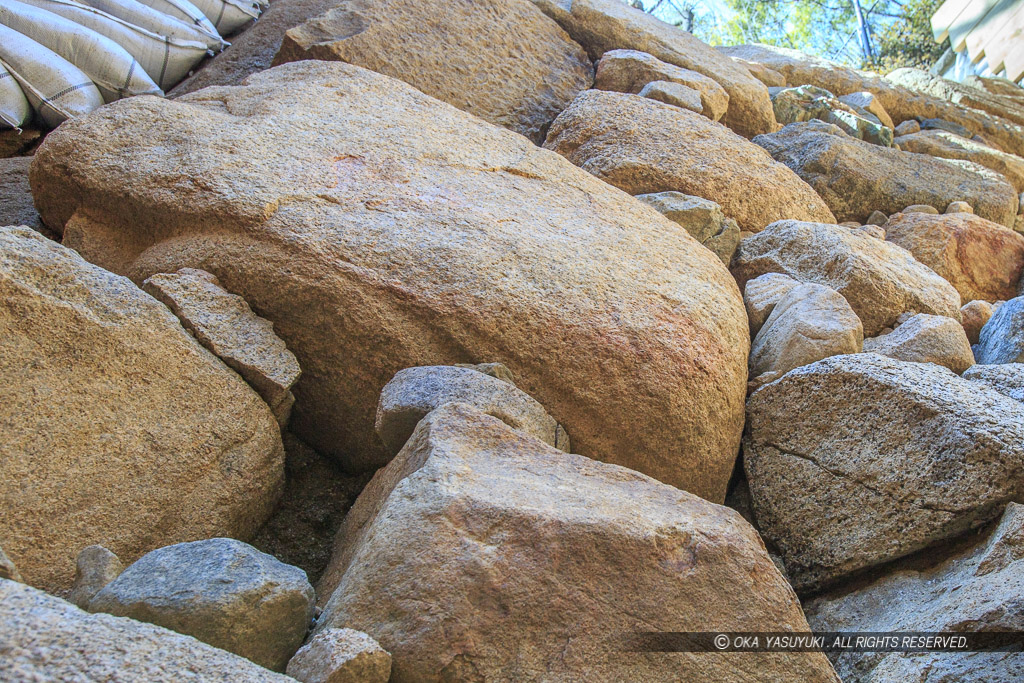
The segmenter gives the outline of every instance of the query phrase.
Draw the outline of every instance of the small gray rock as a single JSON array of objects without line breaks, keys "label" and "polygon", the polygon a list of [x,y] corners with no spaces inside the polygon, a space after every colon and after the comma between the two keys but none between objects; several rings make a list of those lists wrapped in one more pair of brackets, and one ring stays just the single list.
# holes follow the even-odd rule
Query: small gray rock
[{"label": "small gray rock", "polygon": [[911,119],[901,123],[895,127],[895,135],[898,136],[908,135],[920,132],[921,126],[918,121]]},{"label": "small gray rock", "polygon": [[101,545],[93,545],[85,548],[78,554],[76,561],[76,571],[74,584],[68,598],[70,602],[83,609],[87,609],[89,603],[94,596],[118,576],[123,570],[123,566],[119,558],[112,552]]},{"label": "small gray rock", "polygon": [[1024,295],[1010,300],[999,306],[982,329],[979,336],[979,342],[974,348],[975,361],[980,364],[1000,364],[1024,362]]},{"label": "small gray rock", "polygon": [[738,225],[733,219],[726,217],[720,205],[715,202],[699,197],[672,191],[636,195],[636,198],[651,206],[668,218],[682,227],[701,244],[713,252],[728,266],[740,240],[740,233]]},{"label": "small gray rock", "polygon": [[314,615],[315,593],[302,570],[283,563],[240,541],[224,538],[177,544],[151,551],[127,568],[89,602],[89,611],[107,613],[157,624],[246,658],[269,669],[282,671],[305,637]]},{"label": "small gray rock", "polygon": [[925,314],[915,314],[902,321],[898,320],[898,326],[890,333],[864,340],[863,349],[865,353],[876,353],[898,360],[921,363],[932,363],[946,367],[959,375],[975,363],[969,340],[962,324],[948,317]]},{"label": "small gray rock", "polygon": [[387,683],[391,670],[391,656],[371,637],[363,632],[348,628],[329,628],[318,633],[294,655],[287,667],[286,673],[302,683]]},{"label": "small gray rock", "polygon": [[973,366],[963,373],[963,378],[986,385],[1004,395],[1024,403],[1024,363],[1007,363],[1009,364],[986,365],[978,364]]},{"label": "small gray rock", "polygon": [[866,221],[866,225],[883,226],[888,220],[888,216],[883,212],[875,210],[871,212]]},{"label": "small gray rock", "polygon": [[973,209],[969,203],[962,201],[954,201],[948,205],[945,211],[946,214],[961,213],[974,213]]},{"label": "small gray rock", "polygon": [[744,288],[743,295],[751,332],[751,337],[755,337],[780,300],[792,289],[800,285],[800,281],[781,273],[766,273],[748,281]]}]

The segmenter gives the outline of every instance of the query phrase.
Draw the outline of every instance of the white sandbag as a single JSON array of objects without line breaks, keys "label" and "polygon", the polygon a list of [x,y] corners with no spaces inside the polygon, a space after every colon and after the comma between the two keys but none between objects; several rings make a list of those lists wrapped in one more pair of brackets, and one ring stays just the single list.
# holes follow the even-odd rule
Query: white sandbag
[{"label": "white sandbag", "polygon": [[255,0],[190,0],[209,20],[221,35],[229,35],[236,32],[258,18],[261,12],[261,5]]},{"label": "white sandbag", "polygon": [[31,107],[21,88],[13,76],[7,69],[0,65],[0,128],[8,127],[18,129],[26,122],[31,114]]},{"label": "white sandbag", "polygon": [[134,0],[79,0],[85,4],[155,33],[177,39],[202,42],[211,50],[220,52],[227,44],[210,25],[213,35],[194,24],[185,22]]},{"label": "white sandbag", "polygon": [[96,86],[86,74],[69,62],[45,47],[4,25],[0,25],[0,61],[18,82],[31,105],[46,125],[54,128],[67,119],[87,114],[103,104],[102,96]]},{"label": "white sandbag", "polygon": [[146,94],[163,96],[163,92],[126,50],[114,41],[72,21],[42,9],[22,3],[17,0],[1,0],[0,5],[0,23],[43,45],[79,68],[94,82],[107,103],[126,97]]},{"label": "white sandbag", "polygon": [[220,48],[213,47],[212,49],[222,49],[226,46],[220,34],[203,12],[196,7],[190,0],[138,0],[142,4],[182,21],[187,24],[193,25],[201,31],[220,42]]}]

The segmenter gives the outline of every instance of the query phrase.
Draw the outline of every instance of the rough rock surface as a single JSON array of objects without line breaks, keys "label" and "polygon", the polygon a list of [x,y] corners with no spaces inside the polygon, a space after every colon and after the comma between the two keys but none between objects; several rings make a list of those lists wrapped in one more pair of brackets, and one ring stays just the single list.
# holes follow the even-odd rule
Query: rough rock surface
[{"label": "rough rock surface", "polygon": [[1024,190],[1024,158],[998,150],[981,142],[964,138],[942,130],[923,130],[912,134],[899,136],[894,141],[904,151],[928,155],[943,158],[964,160],[976,163],[1000,174],[1006,178],[1018,193]]},{"label": "rough rock surface", "polygon": [[960,296],[951,285],[912,257],[906,250],[841,226],[781,220],[755,235],[742,240],[732,263],[732,272],[742,288],[750,280],[766,273],[783,273],[803,282],[812,282],[833,288],[845,297],[863,322],[865,336],[874,336],[887,327],[891,327],[899,315],[907,311],[945,315],[960,321]]},{"label": "rough rock surface", "polygon": [[637,95],[704,115],[704,106],[699,92],[689,87],[676,83],[665,81],[652,81],[644,86]]},{"label": "rough rock surface", "polygon": [[838,99],[842,102],[857,109],[863,110],[875,116],[885,126],[894,130],[894,123],[882,104],[879,98],[872,93],[867,91],[861,91],[840,96]]},{"label": "rough rock surface", "polygon": [[826,90],[810,85],[802,85],[772,92],[772,101],[776,119],[782,124],[810,121],[814,119],[835,125],[852,137],[887,147],[892,145],[893,137],[891,128],[887,127],[874,115],[845,103]]},{"label": "rough rock surface", "polygon": [[540,142],[550,121],[593,81],[593,68],[586,54],[556,24],[526,0],[482,0],[451,2],[444,0],[336,0],[331,9],[287,31],[273,64],[312,59],[348,62],[405,81],[426,94]]},{"label": "rough rock surface", "polygon": [[992,304],[983,300],[973,300],[961,307],[962,324],[967,335],[969,341],[972,345],[978,343],[981,330],[994,313],[994,308]]},{"label": "rough rock surface", "polygon": [[283,671],[289,659],[301,645],[314,615],[315,593],[302,570],[282,563],[242,542],[224,537],[163,547],[148,553],[127,568],[89,601],[88,609],[156,624],[246,658],[267,668]]},{"label": "rough rock surface", "polygon": [[422,418],[445,403],[456,402],[470,405],[485,413],[501,420],[512,427],[564,451],[570,451],[569,439],[564,431],[536,400],[510,383],[490,376],[473,369],[448,366],[430,366],[403,369],[383,388],[377,408],[375,429],[391,455],[397,454],[405,444]]},{"label": "rough rock surface", "polygon": [[[1024,506],[1010,502],[996,528],[982,542],[936,564],[933,557],[931,566],[897,569],[865,586],[816,599],[806,605],[808,621],[816,631],[902,632],[933,631],[958,634],[991,631],[1019,631],[1024,629],[1024,616],[1020,596],[1024,589]],[[1024,660],[1019,652],[925,652],[921,653],[843,653],[832,659],[844,681],[934,681],[948,683],[956,681],[1011,681],[1024,679]]]},{"label": "rough rock surface", "polygon": [[1006,503],[1020,497],[1024,482],[1024,405],[980,384],[961,379],[945,368],[929,364],[899,362],[870,353],[832,357],[793,371],[753,393],[748,402],[748,422],[744,445],[744,463],[760,532],[778,547],[797,592],[810,592],[857,571],[895,559],[944,539],[952,538],[997,516]]},{"label": "rough rock surface", "polygon": [[945,207],[952,201],[962,200],[970,203],[977,215],[1012,228],[1018,206],[1017,194],[1009,183],[999,175],[979,173],[977,169],[958,166],[970,162],[956,162],[875,145],[839,133],[838,128],[818,122],[790,124],[777,133],[759,136],[753,141],[766,149],[776,161],[784,163],[819,193],[839,221],[854,220],[862,223],[874,209],[891,215],[914,203]]},{"label": "rough rock surface", "polygon": [[169,307],[187,329],[208,349],[241,375],[268,404],[282,428],[287,424],[295,398],[290,390],[301,374],[298,362],[283,342],[274,332],[271,322],[255,314],[243,298],[225,291],[215,276],[202,270],[182,269],[175,273],[158,273],[143,282],[145,291]]},{"label": "rough rock surface", "polygon": [[30,178],[48,224],[62,228],[65,240],[90,259],[140,282],[153,273],[192,267],[207,270],[272,323],[302,366],[290,428],[313,447],[357,470],[376,469],[389,458],[372,429],[380,389],[403,367],[498,360],[514,370],[524,391],[535,397],[571,433],[574,451],[594,458],[626,465],[713,500],[723,500],[742,430],[749,335],[739,291],[720,261],[666,218],[529,141],[427,97],[401,82],[346,64],[310,61],[285,65],[253,76],[244,87],[211,89],[172,100],[134,97],[54,130],[36,156]]},{"label": "rough rock surface", "polygon": [[0,579],[5,579],[18,582],[22,582],[23,580],[15,564],[4,552],[2,548],[0,548]]},{"label": "rough rock surface", "polygon": [[864,341],[862,323],[845,298],[833,289],[818,284],[808,283],[791,288],[777,303],[752,343],[750,362],[750,377],[755,378],[766,373],[777,377],[795,368],[835,355],[860,352]]},{"label": "rough rock surface", "polygon": [[362,632],[347,628],[329,628],[318,633],[294,655],[288,664],[286,673],[302,683],[388,683],[391,670],[391,656],[373,638]]},{"label": "rough rock surface", "polygon": [[922,363],[933,363],[948,368],[958,375],[974,364],[974,358],[968,338],[962,325],[951,318],[926,314],[916,314],[895,328],[892,332],[864,340],[863,349],[865,353],[874,353],[903,361]]},{"label": "rough rock surface", "polygon": [[74,583],[67,599],[80,608],[86,609],[90,600],[103,588],[117,577],[123,570],[123,566],[119,558],[112,552],[100,545],[93,545],[85,548],[79,553],[76,559],[76,571]]},{"label": "rough rock surface", "polygon": [[1006,300],[1015,296],[1024,266],[1024,237],[1009,229],[969,213],[933,215],[921,213],[900,213],[891,217],[885,226],[887,240],[910,251],[917,260],[930,268],[953,285],[960,294],[962,304],[978,299],[989,301]]},{"label": "rough rock surface", "polygon": [[220,534],[247,538],[266,520],[280,492],[283,476],[283,451],[278,427],[267,405],[236,375],[181,328],[173,313],[127,280],[85,262],[79,255],[27,228],[0,228],[0,376],[0,510],[0,538],[29,584],[53,590],[71,588],[77,552],[98,542],[129,562],[157,545]]},{"label": "rough rock surface", "polygon": [[741,228],[756,231],[773,221],[788,218],[833,222],[834,218],[822,200],[788,168],[775,162],[759,148],[726,128],[692,112],[628,94],[591,90],[583,93],[553,122],[544,146],[557,152],[587,171],[630,194],[642,194],[671,191],[698,196],[718,203],[728,217],[735,219]]},{"label": "rough rock surface", "polygon": [[1024,363],[1007,363],[1009,364],[987,365],[977,364],[968,369],[962,376],[966,379],[984,384],[1001,393],[1018,401],[1024,402]]},{"label": "rough rock surface", "polygon": [[999,364],[1024,362],[1024,295],[1009,300],[998,307],[980,332],[978,344],[973,349],[978,364]]},{"label": "rough rock surface", "polygon": [[157,626],[103,614],[90,614],[65,601],[25,585],[0,579],[0,672],[0,681],[142,681],[156,683],[179,683],[183,681],[245,681],[249,683],[287,683],[293,679],[269,671],[233,654],[214,648],[195,639]]},{"label": "rough rock surface", "polygon": [[740,134],[748,137],[774,131],[777,126],[766,87],[744,67],[702,42],[691,34],[617,0],[532,0],[542,11],[559,23],[574,40],[585,48],[592,59],[599,60],[605,52],[617,49],[628,49],[646,52],[665,62],[701,73],[719,83],[729,93],[729,107],[721,121]]},{"label": "rough rock surface", "polygon": [[892,71],[885,76],[886,81],[913,91],[930,95],[941,100],[945,100],[964,109],[968,108],[981,111],[1017,124],[1024,124],[1024,106],[974,88],[935,75],[923,70],[914,68],[900,68]]},{"label": "rough rock surface", "polygon": [[717,203],[695,196],[670,191],[657,193],[638,195],[636,198],[646,203],[674,222],[681,226],[701,244],[715,253],[727,267],[739,243],[740,230],[735,220],[726,217],[721,208]]},{"label": "rough rock surface", "polygon": [[15,157],[0,160],[0,226],[28,226],[49,237],[54,237],[53,233],[42,224],[34,205],[28,179],[28,175],[31,157]]},{"label": "rough rock surface", "polygon": [[646,53],[634,50],[610,50],[603,55],[597,65],[594,87],[597,89],[629,93],[640,93],[650,82],[663,81],[683,85],[700,93],[702,107],[699,111],[714,122],[720,120],[728,108],[729,94],[716,81],[700,73],[664,62]]},{"label": "rough rock surface", "polygon": [[772,312],[776,304],[792,289],[800,285],[800,281],[781,273],[772,272],[761,275],[747,281],[743,289],[744,302],[748,317],[752,338],[756,335]]},{"label": "rough rock surface", "polygon": [[[331,570],[321,585],[321,596],[332,595],[316,627],[321,630],[343,625],[367,632],[392,654],[392,681],[568,679],[594,681],[651,680],[837,680],[821,653],[701,656],[634,653],[624,656],[608,641],[635,630],[805,630],[803,615],[793,593],[769,557],[755,531],[736,513],[631,471],[558,451],[468,406],[451,403],[425,417],[402,452],[370,482],[340,530]],[[629,582],[606,579],[628,575]]]}]

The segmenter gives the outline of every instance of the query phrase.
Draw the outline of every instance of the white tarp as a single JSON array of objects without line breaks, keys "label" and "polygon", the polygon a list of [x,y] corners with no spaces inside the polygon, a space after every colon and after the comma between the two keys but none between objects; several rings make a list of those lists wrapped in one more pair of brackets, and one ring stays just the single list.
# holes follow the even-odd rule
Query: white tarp
[{"label": "white tarp", "polygon": [[7,69],[0,65],[0,127],[20,128],[27,120],[31,114],[31,107],[21,88],[13,76]]}]

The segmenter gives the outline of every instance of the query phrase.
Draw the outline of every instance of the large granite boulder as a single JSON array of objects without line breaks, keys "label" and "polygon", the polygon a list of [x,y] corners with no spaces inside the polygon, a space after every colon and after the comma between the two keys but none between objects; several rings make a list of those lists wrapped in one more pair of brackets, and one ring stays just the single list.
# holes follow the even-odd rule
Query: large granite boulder
[{"label": "large granite boulder", "polygon": [[727,128],[693,112],[630,94],[592,90],[583,93],[553,122],[544,146],[559,153],[588,172],[633,195],[671,191],[697,196],[718,203],[727,216],[736,220],[742,230],[756,231],[774,221],[786,218],[834,222],[832,214],[819,196],[790,169],[774,161],[761,149]]},{"label": "large granite boulder", "polygon": [[774,131],[777,126],[766,87],[740,64],[719,53],[691,34],[617,0],[532,0],[543,12],[558,22],[575,41],[583,46],[594,61],[610,50],[627,49],[645,52],[664,62],[704,74],[719,83],[729,93],[729,107],[721,121],[740,134],[748,137]]},{"label": "large granite boulder", "polygon": [[1009,300],[999,306],[981,330],[978,344],[973,348],[978,364],[1003,364],[1024,362],[1024,295]]},{"label": "large granite boulder", "polygon": [[988,168],[1005,177],[1018,192],[1024,191],[1024,158],[994,148],[980,141],[962,137],[944,130],[928,129],[905,135],[898,136],[894,141],[904,151],[944,158],[969,161]]},{"label": "large granite boulder", "polygon": [[971,205],[977,215],[1008,227],[1013,227],[1018,207],[1018,197],[1013,187],[1003,177],[966,162],[956,162],[872,144],[847,136],[834,126],[818,122],[791,123],[777,133],[755,137],[754,142],[767,150],[776,161],[784,163],[819,193],[839,221],[865,222],[873,210],[878,210],[891,215],[911,205],[920,204],[943,208],[955,201],[965,201]]},{"label": "large granite boulder", "polygon": [[289,428],[310,445],[355,470],[377,469],[391,458],[373,431],[380,389],[401,369],[415,366],[497,361],[513,369],[520,387],[536,398],[572,437],[574,450],[600,460],[622,464],[714,500],[722,500],[737,452],[742,425],[749,335],[740,292],[719,259],[667,218],[525,139],[428,97],[402,82],[348,64],[306,61],[261,72],[241,87],[209,89],[172,100],[133,97],[51,133],[33,162],[31,180],[46,221],[88,259],[140,282],[153,273],[203,268],[268,320],[299,361],[303,374],[292,390],[297,398]]},{"label": "large granite boulder", "polygon": [[793,371],[753,393],[748,402],[748,423],[744,443],[744,462],[755,512],[761,533],[779,549],[797,592],[812,592],[863,569],[888,562],[988,522],[1024,492],[1024,405],[986,386],[962,379],[939,365],[897,361],[871,353],[832,357]]},{"label": "large granite boulder", "polygon": [[71,588],[78,551],[100,543],[128,562],[165,543],[222,535],[249,537],[266,520],[278,498],[283,481],[283,450],[278,426],[269,408],[250,387],[185,331],[168,309],[127,280],[84,261],[79,255],[28,228],[0,228],[0,366],[0,509],[0,540],[29,584],[50,590]]},{"label": "large granite boulder", "polygon": [[872,336],[893,325],[901,313],[918,312],[949,316],[960,321],[960,296],[950,284],[913,258],[909,252],[892,244],[842,226],[781,220],[757,234],[743,239],[732,261],[732,272],[742,288],[751,280],[767,273],[782,273],[802,282],[811,282],[831,287],[844,296],[863,322],[865,336]]},{"label": "large granite boulder", "polygon": [[1024,402],[1024,363],[1007,363],[990,365],[976,364],[963,373],[963,378],[983,384],[1013,399]]},{"label": "large granite boulder", "polygon": [[924,70],[910,67],[906,67],[893,70],[885,76],[885,80],[895,85],[949,102],[962,108],[983,111],[993,116],[1005,119],[1019,125],[1024,124],[1024,105],[970,86],[941,77]]},{"label": "large granite boulder", "polygon": [[507,680],[666,681],[837,680],[821,653],[722,654],[689,656],[625,651],[629,636],[638,631],[807,631],[796,596],[772,562],[755,530],[736,513],[631,471],[562,452],[464,404],[447,404],[425,417],[401,453],[370,482],[341,527],[332,564],[317,592],[330,597],[316,626],[319,632],[344,625],[367,633],[392,655],[392,681]]},{"label": "large granite boulder", "polygon": [[337,0],[329,10],[287,31],[273,64],[312,59],[347,62],[403,80],[423,92],[495,124],[501,125],[540,142],[548,124],[581,91],[593,83],[593,67],[585,52],[552,21],[527,0],[479,0],[455,3],[444,0]]},{"label": "large granite boulder", "polygon": [[959,322],[947,317],[920,313],[911,316],[892,331],[878,336],[864,340],[863,349],[864,353],[874,353],[903,361],[921,363],[931,363],[945,367],[960,375],[975,363],[970,343],[964,328]]}]

